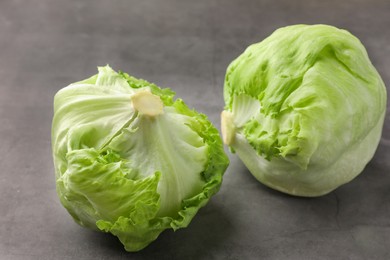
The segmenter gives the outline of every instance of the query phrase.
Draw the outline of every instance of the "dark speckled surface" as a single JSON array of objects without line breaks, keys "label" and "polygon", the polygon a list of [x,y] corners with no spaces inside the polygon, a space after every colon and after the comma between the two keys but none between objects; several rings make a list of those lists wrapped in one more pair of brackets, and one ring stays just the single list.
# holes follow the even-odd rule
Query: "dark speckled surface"
[{"label": "dark speckled surface", "polygon": [[206,114],[219,128],[219,114],[223,106],[222,89],[225,70],[230,61],[241,53],[247,45],[261,40],[279,27],[299,23],[325,23],[347,29],[361,39],[386,84],[390,87],[390,2],[386,0],[274,1],[233,1],[227,0],[193,1],[170,0],[138,1],[115,0],[111,1],[1,0],[0,6],[0,259],[390,259],[390,108],[385,121],[383,136],[377,152],[362,174],[350,183],[323,197],[312,199],[290,197],[266,188],[253,178],[236,156],[230,154],[231,164],[225,175],[221,190],[206,207],[202,209],[187,229],[165,232],[149,247],[138,253],[126,253],[115,237],[87,230],[77,226],[60,204],[56,194],[50,144],[50,133],[53,95],[61,88],[95,73],[97,65],[109,64],[113,67],[172,89],[191,106]]}]

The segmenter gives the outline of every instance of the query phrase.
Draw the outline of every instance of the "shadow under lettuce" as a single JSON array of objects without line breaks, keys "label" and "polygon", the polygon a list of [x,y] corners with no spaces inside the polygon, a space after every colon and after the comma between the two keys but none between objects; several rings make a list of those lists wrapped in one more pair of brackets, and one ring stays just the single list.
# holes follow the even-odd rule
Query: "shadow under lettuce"
[{"label": "shadow under lettuce", "polygon": [[126,252],[123,246],[118,239],[118,238],[110,234],[85,230],[85,239],[90,240],[90,245],[95,251],[93,255],[105,258],[108,257],[111,259],[125,258],[129,259],[197,259],[212,258],[223,246],[225,240],[232,235],[233,228],[228,219],[224,208],[212,199],[205,207],[201,208],[187,228],[180,229],[176,231],[170,230],[166,230],[160,234],[158,238],[148,246],[142,250],[137,252]]}]

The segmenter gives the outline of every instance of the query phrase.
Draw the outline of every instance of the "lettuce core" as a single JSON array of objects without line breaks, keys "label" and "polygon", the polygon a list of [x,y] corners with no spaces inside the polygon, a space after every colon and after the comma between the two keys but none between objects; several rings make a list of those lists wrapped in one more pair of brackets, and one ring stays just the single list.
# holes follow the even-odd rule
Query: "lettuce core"
[{"label": "lettuce core", "polygon": [[131,98],[132,104],[134,109],[143,115],[151,116],[151,117],[159,115],[163,113],[163,104],[159,96],[152,94],[150,91],[146,90],[144,91],[140,91],[134,94]]}]

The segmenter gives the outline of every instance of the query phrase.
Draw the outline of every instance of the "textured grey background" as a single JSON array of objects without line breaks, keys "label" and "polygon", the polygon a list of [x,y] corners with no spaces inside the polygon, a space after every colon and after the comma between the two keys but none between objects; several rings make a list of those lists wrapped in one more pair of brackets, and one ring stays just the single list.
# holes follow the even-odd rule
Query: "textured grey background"
[{"label": "textured grey background", "polygon": [[226,173],[221,191],[199,213],[188,228],[175,232],[167,231],[146,249],[138,253],[126,253],[116,238],[106,234],[93,232],[76,225],[60,204],[56,194],[50,146],[50,133],[53,95],[62,87],[96,73],[96,66],[109,64],[113,67],[172,89],[191,106],[208,115],[219,128],[219,114],[223,106],[222,89],[225,70],[230,61],[242,52],[247,45],[261,40],[279,27],[297,23],[326,23],[347,29],[360,38],[387,85],[390,86],[390,0],[277,1],[273,0],[245,1],[216,0],[208,1],[161,1],[92,0],[88,1],[64,0],[0,0],[0,259],[279,259],[390,259],[390,110],[387,115],[382,140],[375,156],[358,178],[328,195],[313,199],[291,197],[271,190],[256,182],[236,156],[229,154],[232,163]]}]

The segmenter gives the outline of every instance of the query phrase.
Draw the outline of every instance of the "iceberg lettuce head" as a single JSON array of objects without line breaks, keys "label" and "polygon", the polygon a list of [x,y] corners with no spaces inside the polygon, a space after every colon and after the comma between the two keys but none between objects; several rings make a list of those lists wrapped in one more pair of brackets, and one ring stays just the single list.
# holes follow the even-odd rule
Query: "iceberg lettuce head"
[{"label": "iceberg lettuce head", "polygon": [[206,204],[219,189],[224,171],[228,165],[228,159],[225,155],[219,133],[204,115],[190,109],[179,99],[173,100],[174,92],[168,89],[162,89],[146,81],[134,78],[125,73],[116,72],[108,66],[100,67],[97,75],[64,88],[55,95],[54,104],[54,115],[52,127],[52,147],[54,160],[57,192],[61,202],[78,224],[85,227],[111,233],[119,238],[127,251],[139,251],[155,239],[165,229],[179,229],[187,226],[200,208]]},{"label": "iceberg lettuce head", "polygon": [[261,42],[250,46],[229,65],[225,78],[224,95],[226,106],[222,114],[222,132],[225,143],[235,151],[253,175],[262,183],[272,188],[289,194],[301,196],[318,196],[328,193],[341,185],[350,181],[360,173],[373,156],[381,136],[386,106],[386,89],[380,76],[370,61],[365,49],[359,40],[347,31],[324,25],[293,25],[276,30],[273,34]]}]

